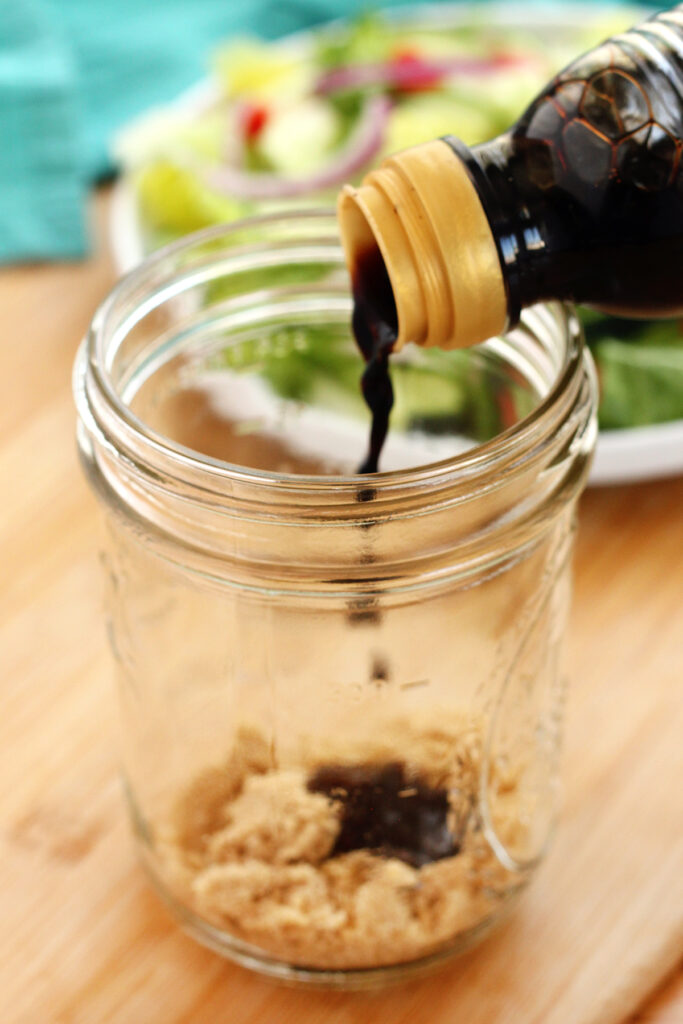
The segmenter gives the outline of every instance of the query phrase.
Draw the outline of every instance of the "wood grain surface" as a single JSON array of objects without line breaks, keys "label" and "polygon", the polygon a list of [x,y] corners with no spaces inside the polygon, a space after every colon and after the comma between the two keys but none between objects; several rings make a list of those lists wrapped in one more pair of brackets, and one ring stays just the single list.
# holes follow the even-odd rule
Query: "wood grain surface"
[{"label": "wood grain surface", "polygon": [[[567,718],[562,826],[546,863],[509,922],[487,942],[432,977],[369,996],[286,989],[250,975],[191,942],[169,919],[136,864],[117,776],[115,704],[100,605],[97,513],[76,463],[70,373],[75,350],[94,308],[115,277],[105,245],[82,265],[6,269],[0,275],[0,552],[2,571],[0,622],[2,788],[0,794],[2,877],[0,900],[1,1024],[215,1024],[562,1024],[683,1023],[683,982],[678,974],[656,993],[676,968],[683,940],[683,866],[681,807],[683,712],[680,687],[683,664],[682,522],[683,479],[587,492],[582,502],[568,668],[572,682]],[[100,196],[96,211],[100,238],[107,197]]]}]

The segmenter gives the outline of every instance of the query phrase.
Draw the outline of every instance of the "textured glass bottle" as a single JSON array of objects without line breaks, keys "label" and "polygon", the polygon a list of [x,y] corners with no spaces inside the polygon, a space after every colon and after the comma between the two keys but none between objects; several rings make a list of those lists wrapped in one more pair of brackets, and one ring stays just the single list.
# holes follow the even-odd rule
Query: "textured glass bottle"
[{"label": "textured glass bottle", "polygon": [[[283,977],[355,986],[418,968],[466,946],[500,918],[544,854],[554,817],[562,702],[558,658],[567,615],[575,508],[595,440],[594,381],[574,315],[559,303],[529,310],[516,330],[473,351],[429,354],[415,348],[397,361],[396,382],[413,367],[439,366],[441,392],[462,372],[470,389],[490,381],[506,420],[464,430],[446,460],[365,477],[321,474],[310,454],[335,424],[327,387],[293,391],[292,366],[312,366],[321,355],[316,338],[334,353],[336,375],[344,353],[361,370],[349,329],[351,299],[333,214],[297,214],[204,232],[157,254],[122,282],[101,308],[79,353],[75,374],[81,460],[105,513],[109,630],[119,678],[126,788],[144,862],[175,914],[198,939],[249,966]],[[265,398],[278,386],[278,431],[267,443]],[[284,437],[302,437],[303,455],[284,451]],[[366,417],[350,465],[363,454]],[[235,402],[231,423],[220,413],[228,399]],[[245,404],[250,395],[260,410],[258,424]],[[421,429],[406,445],[426,443]]]},{"label": "textured glass bottle", "polygon": [[388,270],[398,309],[399,346],[405,341],[449,346],[473,344],[517,321],[521,309],[544,299],[572,300],[628,316],[671,316],[683,314],[683,291],[680,282],[683,255],[683,9],[680,5],[608,41],[557,75],[508,133],[470,150],[452,136],[399,153],[370,174],[358,191],[348,188],[341,201],[342,228],[352,271],[368,247],[378,245]]}]

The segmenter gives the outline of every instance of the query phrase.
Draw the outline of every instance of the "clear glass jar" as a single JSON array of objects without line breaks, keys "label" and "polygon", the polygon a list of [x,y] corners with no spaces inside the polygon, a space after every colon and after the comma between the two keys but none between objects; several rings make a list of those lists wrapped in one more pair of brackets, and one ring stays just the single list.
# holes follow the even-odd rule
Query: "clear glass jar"
[{"label": "clear glass jar", "polygon": [[315,210],[208,230],[157,253],[121,282],[97,312],[74,369],[82,463],[105,513],[109,633],[119,677],[126,787],[144,863],[175,915],[196,938],[248,966],[282,977],[354,986],[416,970],[466,946],[500,918],[545,853],[554,816],[563,691],[558,660],[567,614],[576,501],[587,475],[596,433],[594,375],[572,310],[557,303],[533,308],[510,334],[467,352],[404,351],[393,368],[398,400],[386,471],[366,478],[352,474],[363,454],[369,421],[356,396],[361,364],[349,332],[351,302],[333,215]]}]

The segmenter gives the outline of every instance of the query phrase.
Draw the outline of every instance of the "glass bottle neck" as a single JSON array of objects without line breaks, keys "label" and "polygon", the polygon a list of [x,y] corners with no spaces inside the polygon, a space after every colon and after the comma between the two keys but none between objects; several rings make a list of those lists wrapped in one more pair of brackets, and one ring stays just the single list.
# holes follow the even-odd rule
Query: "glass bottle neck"
[{"label": "glass bottle neck", "polygon": [[449,136],[444,139],[467,168],[475,184],[492,231],[502,269],[506,293],[509,327],[518,324],[522,309],[546,298],[566,299],[574,297],[568,292],[564,293],[555,286],[549,287],[549,253],[547,239],[547,221],[553,214],[552,208],[545,203],[543,193],[538,190],[525,190],[526,194],[521,193],[519,177],[514,173],[512,166],[515,158],[512,135],[507,133],[471,149],[455,137]]}]

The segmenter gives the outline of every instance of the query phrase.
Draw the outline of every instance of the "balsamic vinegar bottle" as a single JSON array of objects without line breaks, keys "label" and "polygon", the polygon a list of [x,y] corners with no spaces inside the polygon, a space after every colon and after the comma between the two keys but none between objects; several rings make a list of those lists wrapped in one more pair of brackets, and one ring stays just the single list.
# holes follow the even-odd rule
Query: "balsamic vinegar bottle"
[{"label": "balsamic vinegar bottle", "polygon": [[347,186],[340,197],[338,216],[356,297],[365,318],[390,326],[397,348],[407,341],[450,348],[474,344],[515,324],[523,307],[547,299],[571,300],[624,316],[683,316],[683,4],[609,40],[568,67],[552,81],[508,132],[470,150],[453,136],[417,146],[389,158],[366,177],[357,190]]}]

